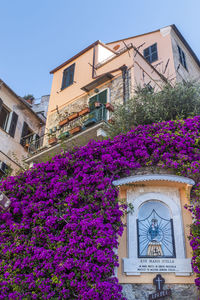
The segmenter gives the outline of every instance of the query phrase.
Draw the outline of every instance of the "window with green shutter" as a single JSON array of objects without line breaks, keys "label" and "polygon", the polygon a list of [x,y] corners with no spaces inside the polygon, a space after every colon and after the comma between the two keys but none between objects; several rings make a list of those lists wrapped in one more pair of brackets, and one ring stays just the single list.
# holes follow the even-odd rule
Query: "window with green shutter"
[{"label": "window with green shutter", "polygon": [[[97,94],[89,99],[89,105],[90,111],[89,118],[93,118],[96,119],[97,122],[104,120],[106,121],[107,117],[107,110],[105,106],[107,102],[107,89]],[[95,104],[96,103],[100,103],[100,107],[96,107]]]},{"label": "window with green shutter", "polygon": [[144,48],[143,54],[145,58],[149,63],[153,63],[154,61],[158,60],[157,44],[158,43],[156,43],[152,45],[145,49]]},{"label": "window with green shutter", "polygon": [[180,48],[181,47],[177,45],[179,54],[179,60],[183,67],[187,70],[187,67],[185,55],[184,51]]},{"label": "window with green shutter", "polygon": [[97,94],[89,99],[89,104],[90,110],[94,110],[96,108],[95,106],[95,102],[98,102],[104,105],[107,103],[107,89]]},{"label": "window with green shutter", "polygon": [[63,76],[62,85],[61,89],[63,89],[73,84],[74,80],[74,73],[75,67],[75,63],[74,63],[63,71]]}]

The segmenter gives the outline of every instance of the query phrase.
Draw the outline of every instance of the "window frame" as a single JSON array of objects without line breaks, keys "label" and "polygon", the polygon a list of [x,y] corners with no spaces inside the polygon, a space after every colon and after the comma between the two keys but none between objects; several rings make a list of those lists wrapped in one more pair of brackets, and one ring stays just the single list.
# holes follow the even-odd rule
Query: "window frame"
[{"label": "window frame", "polygon": [[[73,85],[74,81],[75,65],[75,63],[73,63],[73,64],[63,70],[63,74],[62,81],[61,90],[63,90],[68,87],[72,85]],[[67,77],[69,77],[69,81],[68,79],[69,83],[67,83],[67,82]],[[66,72],[69,72],[69,75],[67,75],[68,73]],[[72,72],[71,70],[73,70],[73,74]],[[70,77],[71,77],[73,78],[70,79]]]},{"label": "window frame", "polygon": [[188,71],[186,60],[186,56],[185,53],[179,45],[177,45],[179,56],[179,61],[184,68]]},{"label": "window frame", "polygon": [[26,141],[28,145],[29,144],[32,142],[33,138],[32,138],[34,135],[35,134],[33,130],[29,127],[28,122],[27,124],[24,120],[21,134],[20,143],[23,148],[26,148]]},{"label": "window frame", "polygon": [[1,114],[3,109],[7,111],[6,122],[5,120],[4,127],[0,126],[0,129],[5,130],[3,131],[7,132],[9,123],[10,115],[11,115],[11,111],[3,102],[0,110],[0,116]]},{"label": "window frame", "polygon": [[[146,60],[151,64],[156,61],[158,60],[158,50],[157,43],[155,43],[151,45],[143,50],[143,55]],[[157,51],[152,51],[152,48],[155,44],[156,50]],[[149,50],[149,54],[145,56],[145,51],[146,51]],[[155,53],[156,53],[156,58],[153,60],[152,58]],[[148,58],[149,56],[149,60]]]},{"label": "window frame", "polygon": [[[110,89],[106,87],[107,88],[104,88],[98,92],[94,94],[88,98],[88,105],[89,107],[90,99],[96,96],[105,91],[107,91],[106,99],[106,103],[110,103]],[[109,120],[110,112],[105,108],[105,109],[106,114],[105,121]],[[96,110],[94,109],[95,110],[91,110],[91,114],[92,112],[92,111]],[[102,120],[103,122],[103,119]]]}]

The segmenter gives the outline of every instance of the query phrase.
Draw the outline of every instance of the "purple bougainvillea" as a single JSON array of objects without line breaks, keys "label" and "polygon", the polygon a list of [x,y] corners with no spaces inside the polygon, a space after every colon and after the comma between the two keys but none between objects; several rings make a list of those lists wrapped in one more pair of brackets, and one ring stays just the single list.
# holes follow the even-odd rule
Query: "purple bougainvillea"
[{"label": "purple bougainvillea", "polygon": [[144,126],[139,126],[125,135],[117,136],[114,140],[92,141],[86,146],[56,156],[49,162],[36,164],[32,169],[17,176],[8,178],[1,182],[0,188],[12,201],[10,211],[0,213],[0,299],[96,299],[109,300],[124,299],[121,291],[121,287],[114,275],[114,268],[119,264],[114,250],[118,245],[117,239],[123,232],[121,217],[125,208],[117,199],[117,190],[112,185],[112,181],[128,174],[134,169],[146,166],[155,166],[174,169],[178,175],[187,176],[194,179],[196,184],[192,192],[193,205],[189,206],[194,218],[194,224],[191,230],[190,242],[193,249],[193,268],[197,275],[196,285],[200,287],[200,208],[199,204],[200,186],[200,117],[185,120],[165,122]]}]

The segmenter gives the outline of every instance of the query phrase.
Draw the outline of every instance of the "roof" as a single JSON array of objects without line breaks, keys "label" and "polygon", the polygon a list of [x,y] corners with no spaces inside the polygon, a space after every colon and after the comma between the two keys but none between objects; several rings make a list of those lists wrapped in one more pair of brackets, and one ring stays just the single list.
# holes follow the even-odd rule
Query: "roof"
[{"label": "roof", "polygon": [[198,58],[187,42],[178,29],[175,24],[171,24],[173,25],[170,25],[174,31],[180,39],[187,49],[191,54],[193,58],[200,68],[200,62]]},{"label": "roof", "polygon": [[106,43],[106,45],[108,45],[114,43],[115,43],[126,40],[133,38],[135,38],[146,35],[153,33],[158,32],[161,30],[159,29],[146,33],[142,34],[129,37],[125,38],[110,42]]},{"label": "roof", "polygon": [[[99,44],[103,46],[108,49],[114,53],[117,53],[114,51],[106,45],[126,40],[133,38],[137,38],[138,37],[143,36],[157,32],[158,32],[161,30],[159,29],[156,30],[146,33],[122,39],[110,42],[105,44],[98,40],[87,47],[66,61],[62,64],[50,71],[50,74],[56,73],[55,72],[71,62],[89,50],[95,46]],[[200,62],[198,58],[187,42],[182,35],[178,29],[175,25],[176,24],[171,24],[173,25],[169,25],[174,31],[180,39],[191,54],[198,66],[200,67]],[[166,27],[168,27],[167,25]]]},{"label": "roof", "polygon": [[22,106],[23,104],[31,113],[35,115],[35,117],[41,122],[39,123],[45,124],[44,120],[43,120],[37,115],[35,111],[34,112],[28,102],[21,97],[16,94],[1,78],[0,81],[1,85],[3,85],[18,99],[21,104],[22,102]]},{"label": "roof", "polygon": [[135,183],[141,182],[156,181],[166,181],[171,182],[184,183],[189,185],[193,185],[195,184],[194,180],[191,179],[186,177],[174,175],[158,174],[150,174],[148,175],[139,175],[122,178],[118,180],[113,181],[113,185],[117,186]]},{"label": "roof", "polygon": [[[168,26],[171,27],[182,42],[190,53],[195,61],[200,68],[200,62],[198,58],[194,52],[185,39],[178,29],[175,24],[170,25]],[[126,40],[133,38],[135,38],[146,35],[154,33],[160,31],[160,29],[159,29],[146,33],[134,36],[133,36],[126,38],[114,41],[107,43],[105,44],[108,45],[114,43],[115,43]],[[166,27],[168,27],[167,25]]]},{"label": "roof", "polygon": [[95,46],[99,44],[103,46],[112,52],[115,53],[115,51],[114,51],[107,46],[99,40],[97,40],[97,41],[91,44],[87,47],[69,59],[62,64],[57,67],[49,72],[51,73],[49,74],[52,74],[56,72],[58,70],[71,62],[89,50]]}]

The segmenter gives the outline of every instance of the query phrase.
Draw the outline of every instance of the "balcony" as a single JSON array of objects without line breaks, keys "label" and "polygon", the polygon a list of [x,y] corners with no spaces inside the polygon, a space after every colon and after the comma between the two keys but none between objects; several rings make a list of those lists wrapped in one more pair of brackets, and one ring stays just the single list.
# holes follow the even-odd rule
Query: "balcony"
[{"label": "balcony", "polygon": [[29,157],[24,161],[30,165],[43,161],[45,161],[49,159],[55,155],[61,153],[62,150],[67,151],[71,150],[73,147],[86,145],[90,140],[102,140],[106,136],[105,129],[107,125],[107,118],[109,109],[107,104],[103,105],[98,103],[95,108],[90,112],[89,108],[82,109],[79,113],[74,113],[63,119],[59,123],[59,125],[52,128],[49,133],[37,139],[32,139],[32,141],[27,144],[28,148]]}]

